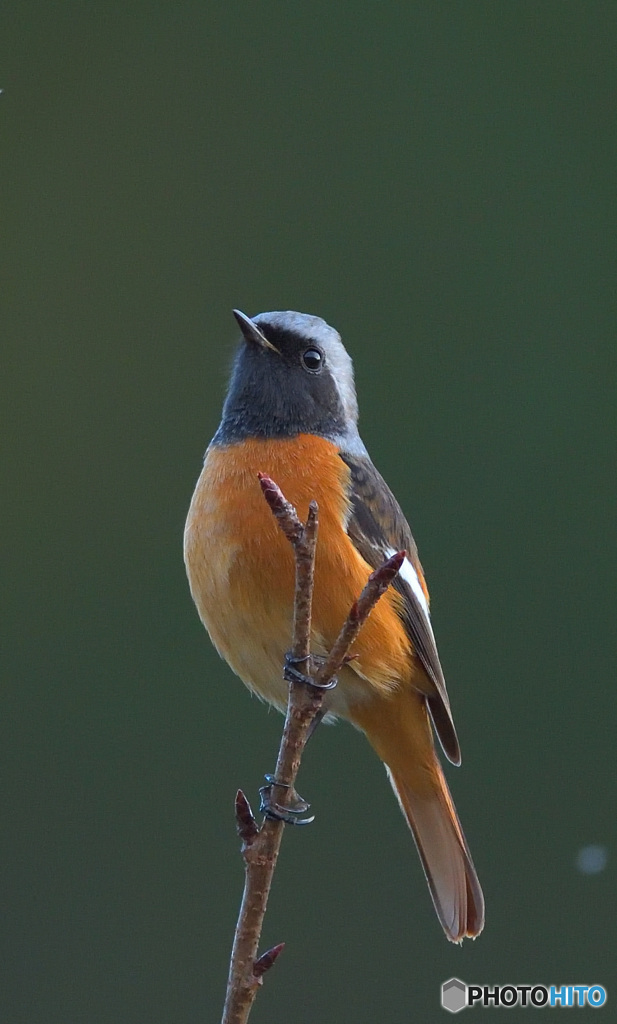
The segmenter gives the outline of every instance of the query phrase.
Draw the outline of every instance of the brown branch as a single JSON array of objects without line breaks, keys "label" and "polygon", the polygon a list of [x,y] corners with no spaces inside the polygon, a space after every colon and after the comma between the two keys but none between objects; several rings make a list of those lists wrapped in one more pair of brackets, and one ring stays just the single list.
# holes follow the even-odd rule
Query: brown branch
[{"label": "brown branch", "polygon": [[338,672],[347,659],[349,649],[357,637],[363,624],[379,599],[386,591],[400,570],[406,555],[404,550],[394,554],[371,574],[361,594],[353,605],[334,645],[324,663],[317,673],[315,681],[321,685],[327,684]]},{"label": "brown branch", "polygon": [[[259,986],[265,974],[273,965],[285,946],[280,943],[258,957],[258,947],[269,894],[282,838],[284,822],[266,817],[259,829],[245,794],[238,790],[236,798],[236,820],[245,862],[245,885],[233,945],[222,1024],[246,1024]],[[273,480],[262,474],[258,474],[263,494],[282,531],[293,547],[296,569],[293,636],[291,653],[294,660],[302,664],[303,673],[313,678],[318,686],[325,687],[349,659],[348,652],[370,612],[399,571],[405,552],[399,552],[372,573],[362,593],[353,606],[329,655],[317,673],[313,673],[310,655],[311,618],[318,521],[318,506],[311,501],[306,524],[301,523],[293,506],[289,503]],[[325,690],[292,680],[289,686],[289,700],[271,793],[272,802],[283,809],[296,798],[294,786],[310,727],[322,707]]]}]

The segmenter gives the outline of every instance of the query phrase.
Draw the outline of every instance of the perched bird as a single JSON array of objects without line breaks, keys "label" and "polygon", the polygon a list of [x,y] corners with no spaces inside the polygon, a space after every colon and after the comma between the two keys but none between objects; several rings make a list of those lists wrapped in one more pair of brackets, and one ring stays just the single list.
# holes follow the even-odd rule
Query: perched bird
[{"label": "perched bird", "polygon": [[290,311],[262,313],[252,318],[234,310],[242,334],[219,427],[207,451],[188,514],[183,545],[191,592],[200,616],[218,652],[251,690],[284,712],[288,693],[281,669],[291,641],[294,592],[294,558],[263,498],[257,473],[269,475],[305,520],[310,500],[318,502],[320,526],[317,546],[311,644],[315,655],[327,654],[370,572],[396,550],[407,552],[400,574],[368,618],[350,652],[355,656],[339,673],[339,685],[324,696],[329,715],[346,718],[363,731],[384,764],[403,813],[413,833],[439,920],[451,942],[479,935],[484,923],[484,898],[433,741],[434,730],[449,761],[460,764],[460,751],[430,618],[428,592],[415,543],[401,508],[370,458],[357,430],[358,410],[352,363],[337,331],[319,317]]}]

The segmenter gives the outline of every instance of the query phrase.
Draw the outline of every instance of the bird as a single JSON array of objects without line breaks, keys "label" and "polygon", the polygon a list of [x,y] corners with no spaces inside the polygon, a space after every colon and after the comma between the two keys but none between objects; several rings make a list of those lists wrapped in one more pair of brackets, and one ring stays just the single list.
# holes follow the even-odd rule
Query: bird
[{"label": "bird", "polygon": [[288,689],[281,670],[292,635],[294,588],[294,556],[263,499],[258,474],[269,475],[305,520],[311,500],[319,507],[319,535],[316,553],[311,644],[315,656],[326,656],[369,574],[397,550],[406,552],[399,574],[364,625],[338,678],[338,685],[323,696],[329,719],[345,718],[364,733],[384,765],[403,814],[415,840],[437,915],[447,938],[455,944],[481,933],[484,923],[484,897],[435,746],[436,736],[448,761],[460,765],[460,749],[431,622],[428,590],[412,532],[397,500],[374,465],[358,432],[358,407],[352,361],[338,332],[320,317],[293,311],[264,312],[252,317],[233,310],[241,334],[218,428],[208,448],[190,505],[184,535],[184,555],[191,595],[215,648],[246,686],[268,703],[285,712]]}]

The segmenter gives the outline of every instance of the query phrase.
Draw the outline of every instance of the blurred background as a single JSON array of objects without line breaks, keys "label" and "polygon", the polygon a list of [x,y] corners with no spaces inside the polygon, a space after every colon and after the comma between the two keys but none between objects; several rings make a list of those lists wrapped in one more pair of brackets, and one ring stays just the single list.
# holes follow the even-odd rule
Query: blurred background
[{"label": "blurred background", "polygon": [[[3,670],[0,697],[1,1021],[10,1024],[186,1024],[219,1019],[243,875],[231,808],[238,785],[255,799],[264,772],[273,769],[282,720],[251,697],[214,653],[190,600],[180,549],[184,520],[205,447],[217,425],[237,329],[229,310],[297,309],[321,315],[340,330],[355,361],[364,441],[410,517],[433,595],[433,617],[463,750],[463,767],[447,772],[487,898],[487,927],[479,941],[452,948],[441,934],[412,843],[380,765],[363,738],[346,725],[320,729],[305,758],[299,786],[318,816],[310,830],[287,831],[262,940],[288,944],[259,997],[251,1020],[264,1022],[441,1020],[440,985],[453,974],[470,983],[600,983],[615,991],[615,650],[614,646],[615,340],[617,9],[613,3],[579,2],[313,4],[107,3],[4,3],[0,15],[2,303]],[[600,847],[593,874],[581,850]]]}]

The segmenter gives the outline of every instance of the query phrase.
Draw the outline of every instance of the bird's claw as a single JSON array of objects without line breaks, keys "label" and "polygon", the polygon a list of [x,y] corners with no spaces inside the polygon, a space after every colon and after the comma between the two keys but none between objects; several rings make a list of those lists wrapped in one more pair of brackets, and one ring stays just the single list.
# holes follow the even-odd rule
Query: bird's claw
[{"label": "bird's claw", "polygon": [[260,799],[260,810],[268,819],[279,820],[292,825],[305,825],[314,821],[314,815],[307,818],[299,817],[309,809],[310,804],[302,798],[294,791],[292,805],[284,807],[276,803],[272,798],[272,788],[276,785],[288,790],[290,786],[286,784],[277,783],[274,776],[270,774],[265,774],[266,784],[259,789]]},{"label": "bird's claw", "polygon": [[322,684],[318,683],[310,676],[300,671],[296,666],[309,660],[311,656],[298,658],[287,652],[285,656],[285,662],[283,671],[283,675],[286,681],[291,682],[298,682],[315,689],[325,691],[330,690],[336,687],[338,681],[335,676],[328,683]]}]

